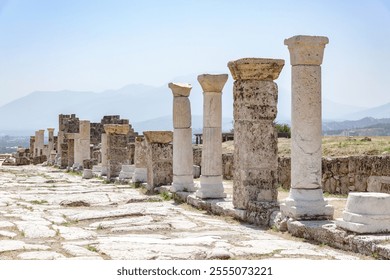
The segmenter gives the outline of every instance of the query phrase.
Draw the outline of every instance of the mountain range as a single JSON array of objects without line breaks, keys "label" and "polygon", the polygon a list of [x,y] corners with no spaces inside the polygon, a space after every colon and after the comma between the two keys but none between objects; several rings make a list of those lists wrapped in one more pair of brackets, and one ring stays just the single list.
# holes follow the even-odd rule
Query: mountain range
[{"label": "mountain range", "polygon": [[[93,122],[99,122],[104,115],[119,115],[123,118],[129,119],[135,130],[139,132],[146,130],[172,130],[172,94],[167,85],[158,87],[138,84],[132,84],[117,90],[109,90],[102,92],[83,92],[66,90],[49,92],[36,91],[0,107],[0,133],[14,135],[32,135],[35,130],[51,127],[58,128],[58,114],[75,114],[81,119]],[[324,98],[323,103],[323,120],[354,120],[366,117],[381,118],[390,118],[390,103],[374,108],[362,108],[336,103]],[[190,95],[192,115],[192,126],[195,131],[202,129],[203,98],[201,86],[193,77],[182,77],[176,81],[189,81],[193,87]],[[232,128],[233,112],[233,82],[230,77],[224,89],[222,101],[223,130],[228,131]],[[279,88],[278,112],[277,123],[289,123],[291,111],[289,90]]]}]

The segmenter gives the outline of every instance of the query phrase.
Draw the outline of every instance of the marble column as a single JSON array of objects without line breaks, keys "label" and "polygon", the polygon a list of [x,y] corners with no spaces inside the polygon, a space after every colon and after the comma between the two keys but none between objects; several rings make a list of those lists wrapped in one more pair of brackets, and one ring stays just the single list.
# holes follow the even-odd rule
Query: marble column
[{"label": "marble column", "polygon": [[47,155],[47,159],[48,163],[53,164],[55,159],[54,142],[54,128],[47,128],[48,132],[48,144]]},{"label": "marble column", "polygon": [[147,176],[147,188],[149,191],[153,191],[155,187],[158,187],[162,185],[168,185],[172,184],[173,170],[172,164],[173,150],[172,146],[173,134],[171,131],[145,131],[144,134],[146,142]]},{"label": "marble column", "polygon": [[124,164],[128,165],[129,161],[128,151],[127,147],[128,141],[129,124],[105,124],[104,128],[107,139],[107,178],[110,179],[114,177],[118,177],[122,168],[123,163]]},{"label": "marble column", "polygon": [[102,166],[100,174],[102,176],[106,176],[108,171],[108,153],[107,148],[108,150],[107,141],[107,135],[106,133],[102,133],[101,136],[101,168]]},{"label": "marble column", "polygon": [[235,81],[233,89],[234,103],[234,163],[233,186],[233,206],[240,209],[247,209],[250,202],[277,202],[277,177],[278,163],[277,132],[274,123],[277,113],[278,88],[276,83],[272,81],[277,79],[284,65],[284,60],[276,59],[250,58],[245,58],[229,62],[228,66]]},{"label": "marble column", "polygon": [[81,120],[79,123],[79,131],[77,139],[75,141],[75,167],[78,168],[83,167],[83,161],[85,160],[89,160],[90,158],[90,121],[85,120]]},{"label": "marble column", "polygon": [[203,114],[203,137],[202,162],[200,182],[200,187],[196,193],[196,196],[200,198],[222,198],[226,197],[222,181],[222,97],[222,90],[228,78],[228,74],[212,75],[208,74],[198,75],[198,80],[203,90],[204,101]]},{"label": "marble column", "polygon": [[323,59],[324,49],[328,41],[328,37],[312,36],[294,36],[284,41],[284,44],[288,46],[292,68],[292,86],[291,147],[291,187],[289,196],[281,206],[281,209],[284,215],[296,219],[331,219],[333,216],[333,208],[325,202],[323,195],[321,184],[322,166],[322,126],[321,103],[321,66]]},{"label": "marble column", "polygon": [[185,191],[192,192],[196,192],[193,179],[193,158],[192,139],[191,116],[191,107],[189,97],[192,86],[188,84],[169,83],[168,87],[172,90],[173,96],[173,124],[174,128],[173,137],[173,182],[171,188],[171,192]]},{"label": "marble column", "polygon": [[147,180],[147,170],[146,149],[146,142],[144,138],[145,137],[137,136],[135,139],[135,145],[134,160],[135,168],[132,180],[134,182],[146,182]]}]

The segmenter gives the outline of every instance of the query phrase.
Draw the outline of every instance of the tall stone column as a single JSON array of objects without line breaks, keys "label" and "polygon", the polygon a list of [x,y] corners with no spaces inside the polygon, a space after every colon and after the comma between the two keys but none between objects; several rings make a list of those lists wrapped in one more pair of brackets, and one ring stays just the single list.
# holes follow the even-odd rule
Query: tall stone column
[{"label": "tall stone column", "polygon": [[145,137],[137,136],[135,139],[135,148],[134,161],[135,167],[134,174],[132,180],[134,182],[146,182],[147,180],[147,170],[146,149],[146,142],[144,138]]},{"label": "tall stone column", "polygon": [[78,137],[78,133],[65,133],[65,136],[68,150],[67,152],[68,162],[67,167],[72,168],[75,162],[75,142],[77,141]]},{"label": "tall stone column", "polygon": [[277,133],[274,123],[277,113],[278,88],[276,83],[272,81],[277,79],[284,65],[284,60],[277,59],[246,58],[229,62],[228,66],[235,81],[233,90],[234,102],[234,163],[233,186],[233,206],[240,209],[248,209],[249,206],[254,207],[255,202],[277,202],[277,174],[278,166]]},{"label": "tall stone column", "polygon": [[154,188],[163,185],[170,185],[172,182],[173,172],[172,163],[173,149],[171,143],[173,139],[173,133],[170,131],[145,131],[144,134],[145,137],[147,150],[146,149],[147,169],[147,189],[152,192]]},{"label": "tall stone column", "polygon": [[191,107],[189,97],[192,86],[188,84],[183,84],[169,83],[168,87],[172,90],[173,96],[173,124],[174,128],[173,137],[173,181],[171,189],[172,192],[185,191],[192,192],[196,191],[193,179],[193,160],[192,139],[191,116]]},{"label": "tall stone column", "polygon": [[102,176],[106,176],[108,171],[108,156],[107,135],[106,133],[102,133],[101,136],[101,166],[102,166],[100,175]]},{"label": "tall stone column", "polygon": [[325,46],[328,42],[328,37],[312,36],[294,36],[284,41],[284,44],[288,46],[292,68],[292,113],[291,120],[292,124],[291,131],[291,187],[289,196],[281,206],[281,209],[284,215],[297,219],[331,219],[333,216],[333,208],[326,203],[324,199],[321,185],[322,163],[322,152],[321,148],[322,140],[321,92],[321,67]]},{"label": "tall stone column", "polygon": [[49,164],[53,164],[55,159],[54,142],[54,128],[47,128],[48,132],[48,137],[47,154],[47,160]]},{"label": "tall stone column", "polygon": [[33,158],[35,153],[35,136],[30,136],[30,158]]},{"label": "tall stone column", "polygon": [[122,164],[128,164],[129,160],[127,145],[128,143],[128,139],[127,135],[129,131],[129,124],[105,124],[104,127],[107,137],[107,178],[110,179],[114,177],[118,177],[122,168]]},{"label": "tall stone column", "polygon": [[203,137],[202,162],[200,182],[200,187],[196,194],[197,197],[202,198],[222,198],[226,197],[222,181],[222,97],[222,90],[228,78],[228,74],[212,75],[208,74],[198,75],[198,80],[203,90],[204,99],[203,116]]},{"label": "tall stone column", "polygon": [[75,141],[75,164],[77,168],[82,167],[83,167],[83,161],[85,160],[89,160],[90,158],[90,121],[85,120],[81,120],[79,123],[79,133],[77,138]]}]

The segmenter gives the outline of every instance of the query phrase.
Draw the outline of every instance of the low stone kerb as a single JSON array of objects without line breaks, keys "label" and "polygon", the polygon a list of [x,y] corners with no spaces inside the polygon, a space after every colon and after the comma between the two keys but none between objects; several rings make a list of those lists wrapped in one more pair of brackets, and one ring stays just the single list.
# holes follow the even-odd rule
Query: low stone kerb
[{"label": "low stone kerb", "polygon": [[285,63],[285,61],[281,59],[255,58],[243,58],[235,61],[229,61],[228,65],[234,80],[274,80],[278,78],[281,71]]},{"label": "low stone kerb", "polygon": [[173,95],[176,97],[180,97],[180,96],[184,97],[188,97],[192,88],[193,87],[189,84],[183,83],[169,83],[168,86],[172,91]]}]

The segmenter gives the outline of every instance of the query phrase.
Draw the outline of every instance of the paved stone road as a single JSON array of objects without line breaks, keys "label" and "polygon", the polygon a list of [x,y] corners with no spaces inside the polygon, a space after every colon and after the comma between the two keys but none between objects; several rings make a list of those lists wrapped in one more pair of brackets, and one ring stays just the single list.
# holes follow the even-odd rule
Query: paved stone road
[{"label": "paved stone road", "polygon": [[298,239],[291,238],[287,233],[283,234],[240,223],[227,218],[212,216],[184,204],[180,205],[176,204],[172,200],[164,201],[160,195],[148,196],[143,194],[140,189],[134,189],[126,185],[105,184],[101,179],[84,180],[79,176],[67,173],[57,169],[39,166],[8,167],[0,165],[0,259],[60,259],[64,258],[83,259],[218,259],[275,259],[297,258],[302,259],[368,259],[364,256],[335,250],[324,246],[313,245]]}]

